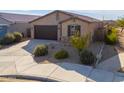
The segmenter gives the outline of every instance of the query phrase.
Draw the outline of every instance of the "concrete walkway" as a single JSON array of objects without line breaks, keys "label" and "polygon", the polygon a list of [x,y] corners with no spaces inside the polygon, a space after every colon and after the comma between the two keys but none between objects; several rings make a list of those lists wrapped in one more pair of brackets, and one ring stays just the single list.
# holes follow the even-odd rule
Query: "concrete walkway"
[{"label": "concrete walkway", "polygon": [[0,76],[10,75],[14,75],[29,76],[34,78],[35,79],[42,79],[59,81],[66,82],[64,81],[71,82],[105,82],[124,81],[124,75],[120,73],[103,70],[99,69],[95,69],[89,66],[87,66],[76,64],[66,63],[68,62],[59,63],[53,64],[55,63],[44,64],[40,64],[36,63],[36,62],[31,53],[30,53],[34,46],[38,44],[39,43],[47,43],[47,44],[51,42],[52,41],[39,41],[35,40],[37,41],[28,41],[20,43],[9,48],[4,49],[0,50]]},{"label": "concrete walkway", "polygon": [[[51,80],[66,82],[64,81],[71,82],[104,82],[120,81],[124,81],[124,75],[122,74],[112,72],[98,69],[94,69],[91,67],[82,65],[67,63],[66,62],[64,63],[52,64],[54,63],[48,64],[38,64],[34,62],[32,57],[30,56],[25,56],[21,58],[13,56],[4,57],[4,56],[0,58],[1,59],[0,62],[0,76],[9,75],[16,75],[31,76],[37,79],[37,78],[53,79]],[[7,59],[11,59],[10,62],[7,62]],[[16,61],[17,60],[19,61]]]},{"label": "concrete walkway", "polygon": [[98,69],[107,70],[107,71],[116,72],[119,70],[121,70],[119,69],[124,67],[124,53],[121,53],[117,54],[117,55],[110,58],[106,60],[101,62],[101,63],[96,66]]}]

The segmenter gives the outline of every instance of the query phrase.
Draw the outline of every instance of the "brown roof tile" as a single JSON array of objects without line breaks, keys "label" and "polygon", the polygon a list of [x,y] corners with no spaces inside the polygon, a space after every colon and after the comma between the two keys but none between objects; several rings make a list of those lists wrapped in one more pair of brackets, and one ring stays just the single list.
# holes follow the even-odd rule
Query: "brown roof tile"
[{"label": "brown roof tile", "polygon": [[63,12],[73,16],[74,17],[76,17],[83,20],[90,22],[99,22],[100,20],[87,16],[82,15],[70,12],[62,11],[59,12]]},{"label": "brown roof tile", "polygon": [[40,16],[30,15],[19,14],[7,13],[0,13],[0,17],[1,17],[9,21],[14,22],[23,22],[21,23],[25,22],[23,23],[27,22],[26,23],[39,17]]},{"label": "brown roof tile", "polygon": [[[100,20],[90,17],[78,14],[70,12],[58,10],[56,10],[52,12],[43,16],[41,16],[38,18],[31,21],[29,22],[31,23],[45,17],[45,16],[49,16],[48,15],[53,13],[58,12],[64,13],[72,17],[78,18],[88,22],[100,22]],[[63,19],[63,21],[64,21],[64,20]]]}]

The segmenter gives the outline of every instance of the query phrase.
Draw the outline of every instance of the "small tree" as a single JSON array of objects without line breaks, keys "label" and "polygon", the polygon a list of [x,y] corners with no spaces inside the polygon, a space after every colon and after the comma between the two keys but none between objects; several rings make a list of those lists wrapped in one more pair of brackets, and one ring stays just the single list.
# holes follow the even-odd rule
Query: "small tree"
[{"label": "small tree", "polygon": [[112,28],[107,30],[107,32],[105,36],[105,40],[106,44],[108,44],[112,45],[116,44],[117,40],[117,31],[113,26]]},{"label": "small tree", "polygon": [[70,42],[72,46],[76,48],[79,52],[88,46],[90,38],[90,36],[91,35],[87,34],[83,36],[80,36],[78,32],[76,33],[74,33],[76,34],[70,37]]},{"label": "small tree", "polygon": [[122,28],[121,31],[121,33],[124,29],[124,18],[119,18],[121,19],[118,19],[116,23],[118,24],[116,25]]}]

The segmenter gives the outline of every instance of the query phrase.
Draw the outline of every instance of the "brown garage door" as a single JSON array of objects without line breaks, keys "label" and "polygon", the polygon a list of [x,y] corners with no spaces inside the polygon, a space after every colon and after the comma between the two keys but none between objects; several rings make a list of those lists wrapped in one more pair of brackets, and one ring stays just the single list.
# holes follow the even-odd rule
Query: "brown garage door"
[{"label": "brown garage door", "polygon": [[51,26],[45,25],[40,26],[42,25],[35,25],[34,27],[35,33],[34,34],[36,35],[34,35],[36,39],[44,39],[53,40],[57,40],[57,26],[55,25]]}]

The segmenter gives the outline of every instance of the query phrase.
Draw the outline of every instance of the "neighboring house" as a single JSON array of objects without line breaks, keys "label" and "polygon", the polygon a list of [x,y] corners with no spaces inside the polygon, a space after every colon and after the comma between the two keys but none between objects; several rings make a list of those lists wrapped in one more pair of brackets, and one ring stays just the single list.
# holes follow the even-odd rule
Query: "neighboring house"
[{"label": "neighboring house", "polygon": [[55,11],[54,11],[44,16],[38,18],[30,22],[31,26],[31,34],[32,38],[38,39],[42,39],[59,40],[68,40],[68,39],[72,34],[73,36],[76,31],[79,31],[81,36],[85,35],[87,33],[91,33],[91,38],[93,35],[94,31],[98,28],[102,26],[102,22],[100,20],[86,16],[81,15],[73,13],[62,11],[57,10]]},{"label": "neighboring house", "polygon": [[105,27],[107,25],[112,25],[112,26],[116,25],[116,21],[112,20],[104,20],[102,21]]},{"label": "neighboring house", "polygon": [[25,36],[30,35],[30,26],[29,21],[33,20],[37,18],[38,18],[38,16],[30,15],[17,14],[7,13],[0,13],[0,37],[4,36],[7,32],[13,32],[17,31],[23,33],[24,35]]}]

